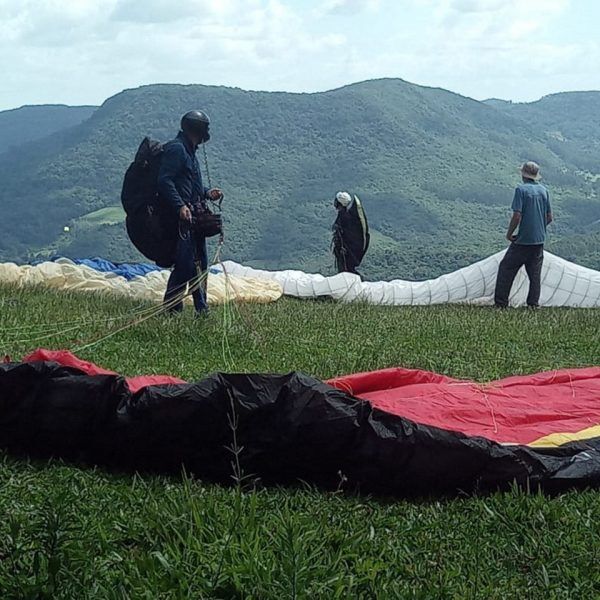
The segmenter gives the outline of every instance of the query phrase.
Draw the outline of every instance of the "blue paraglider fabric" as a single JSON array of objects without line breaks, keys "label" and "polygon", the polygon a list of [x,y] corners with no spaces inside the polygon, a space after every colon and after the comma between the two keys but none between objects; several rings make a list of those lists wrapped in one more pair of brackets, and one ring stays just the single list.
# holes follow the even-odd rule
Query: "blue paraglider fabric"
[{"label": "blue paraglider fabric", "polygon": [[146,263],[115,263],[99,257],[95,257],[90,259],[72,259],[77,264],[84,265],[101,272],[108,272],[123,277],[129,281],[137,277],[144,276],[151,272],[162,270],[161,268],[155,265]]},{"label": "blue paraglider fabric", "polygon": [[[149,273],[164,270],[156,265],[147,263],[116,263],[100,257],[76,259],[70,259],[74,264],[86,266],[100,272],[111,273],[117,276],[121,276],[129,281],[139,277],[143,277]],[[57,256],[42,260],[38,260],[31,262],[32,266],[45,262],[55,262],[64,257]],[[212,267],[208,271],[213,274],[219,274],[223,272],[220,269]]]}]

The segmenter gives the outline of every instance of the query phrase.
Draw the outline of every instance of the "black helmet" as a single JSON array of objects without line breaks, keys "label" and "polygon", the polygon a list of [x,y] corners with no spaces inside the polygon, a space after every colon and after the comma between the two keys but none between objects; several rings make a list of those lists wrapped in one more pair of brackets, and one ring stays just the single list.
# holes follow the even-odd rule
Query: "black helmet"
[{"label": "black helmet", "polygon": [[205,112],[198,110],[192,110],[183,115],[181,122],[181,128],[184,132],[188,132],[199,135],[201,143],[208,141],[210,139],[209,128],[210,121],[208,116]]}]

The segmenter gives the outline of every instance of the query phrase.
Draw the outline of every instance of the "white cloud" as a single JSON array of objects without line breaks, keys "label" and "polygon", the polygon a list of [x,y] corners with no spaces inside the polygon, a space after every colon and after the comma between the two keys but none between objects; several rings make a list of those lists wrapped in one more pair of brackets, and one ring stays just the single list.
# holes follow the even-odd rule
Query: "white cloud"
[{"label": "white cloud", "polygon": [[[564,89],[567,84],[559,81],[573,81],[572,73],[581,71],[581,66],[584,62],[590,76],[596,77],[599,65],[600,47],[596,41],[577,40],[556,42],[546,34],[549,27],[554,27],[572,6],[573,0],[414,0],[414,2],[429,9],[432,17],[428,31],[415,40],[412,55],[420,58],[412,64],[396,53],[397,64],[407,63],[406,75],[426,84],[444,87],[480,98],[490,95],[521,99],[533,99],[543,94]],[[549,78],[553,78],[555,87],[551,87]]]},{"label": "white cloud", "polygon": [[532,97],[560,89],[600,87],[600,45],[595,39],[573,39],[559,42],[545,34],[548,27],[555,26],[575,0],[404,0],[403,4],[390,0],[22,0],[0,0],[0,69],[4,75],[0,93],[0,109],[33,102],[97,103],[122,89],[155,82],[221,84],[253,89],[308,91],[330,89],[349,82],[377,77],[399,77],[424,84],[444,87],[472,96]]},{"label": "white cloud", "polygon": [[476,13],[494,11],[498,10],[505,5],[505,0],[455,0],[448,4],[450,8],[458,12],[471,13]]},{"label": "white cloud", "polygon": [[302,15],[279,0],[180,0],[176,2],[160,0],[108,0],[59,2],[55,0],[26,0],[17,10],[12,2],[0,0],[0,44],[0,69],[6,73],[0,95],[0,106],[11,106],[16,90],[21,89],[21,102],[31,102],[35,98],[73,102],[97,102],[124,88],[153,82],[212,83],[271,89],[289,86],[294,72],[286,64],[302,64],[302,55],[318,53],[340,44],[340,36],[326,32],[316,35],[308,29]]},{"label": "white cloud", "polygon": [[327,0],[322,7],[322,12],[325,14],[340,15],[352,15],[367,10],[375,10],[379,8],[381,3],[380,0]]},{"label": "white cloud", "polygon": [[567,8],[569,4],[568,0],[514,0],[444,0],[435,4],[435,22],[438,35],[455,35],[474,42],[496,40],[502,41],[522,38],[544,28],[547,22],[553,19]]},{"label": "white cloud", "polygon": [[111,15],[112,20],[134,23],[152,23],[163,24],[173,21],[184,20],[193,21],[209,19],[230,14],[235,8],[239,8],[239,3],[234,0],[188,0],[184,1],[162,0],[117,0]]}]

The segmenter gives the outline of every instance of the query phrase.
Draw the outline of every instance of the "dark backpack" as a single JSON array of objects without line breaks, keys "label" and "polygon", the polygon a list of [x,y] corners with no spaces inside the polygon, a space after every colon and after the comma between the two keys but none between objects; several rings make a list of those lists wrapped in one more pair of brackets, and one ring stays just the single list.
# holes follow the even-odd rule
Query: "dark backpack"
[{"label": "dark backpack", "polygon": [[134,160],[125,173],[121,195],[122,204],[126,214],[126,225],[128,236],[136,248],[146,257],[161,267],[167,268],[173,265],[176,248],[177,227],[176,222],[159,200],[157,181],[163,152],[163,144],[145,136],[138,149]]}]

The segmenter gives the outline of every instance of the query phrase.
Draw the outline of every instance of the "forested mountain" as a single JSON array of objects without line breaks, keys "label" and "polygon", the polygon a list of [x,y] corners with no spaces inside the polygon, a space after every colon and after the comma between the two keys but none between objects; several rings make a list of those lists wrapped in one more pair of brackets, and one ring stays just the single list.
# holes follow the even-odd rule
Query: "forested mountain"
[{"label": "forested mountain", "polygon": [[[224,206],[227,231],[226,257],[269,268],[298,268],[327,272],[332,262],[329,255],[330,226],[335,216],[332,199],[338,189],[354,191],[364,200],[374,237],[363,271],[371,278],[428,277],[459,267],[501,249],[514,185],[518,182],[518,167],[525,159],[539,162],[551,191],[557,219],[550,247],[569,259],[580,259],[589,266],[600,267],[600,256],[591,245],[598,240],[600,209],[596,138],[586,137],[586,120],[598,118],[599,94],[562,94],[559,105],[551,97],[526,105],[498,102],[486,104],[450,92],[387,79],[364,82],[324,93],[306,94],[252,92],[224,87],[157,85],[128,90],[109,99],[82,123],[0,157],[0,204],[4,217],[0,222],[0,259],[30,260],[39,251],[77,256],[104,255],[117,261],[136,257],[125,235],[118,206],[122,175],[145,134],[165,141],[176,133],[180,115],[191,108],[203,108],[210,114],[212,138],[207,146],[213,183],[222,186],[227,196]],[[585,109],[576,107],[585,99]]]},{"label": "forested mountain", "polygon": [[570,92],[549,95],[536,102],[528,103],[504,103],[498,107],[510,114],[526,121],[545,137],[546,142],[551,149],[566,160],[592,172],[598,172],[600,159],[600,92]]},{"label": "forested mountain", "polygon": [[0,111],[0,154],[16,146],[43,138],[54,133],[79,124],[90,116],[97,107],[89,106],[39,105],[37,106],[24,106],[13,110]]}]

